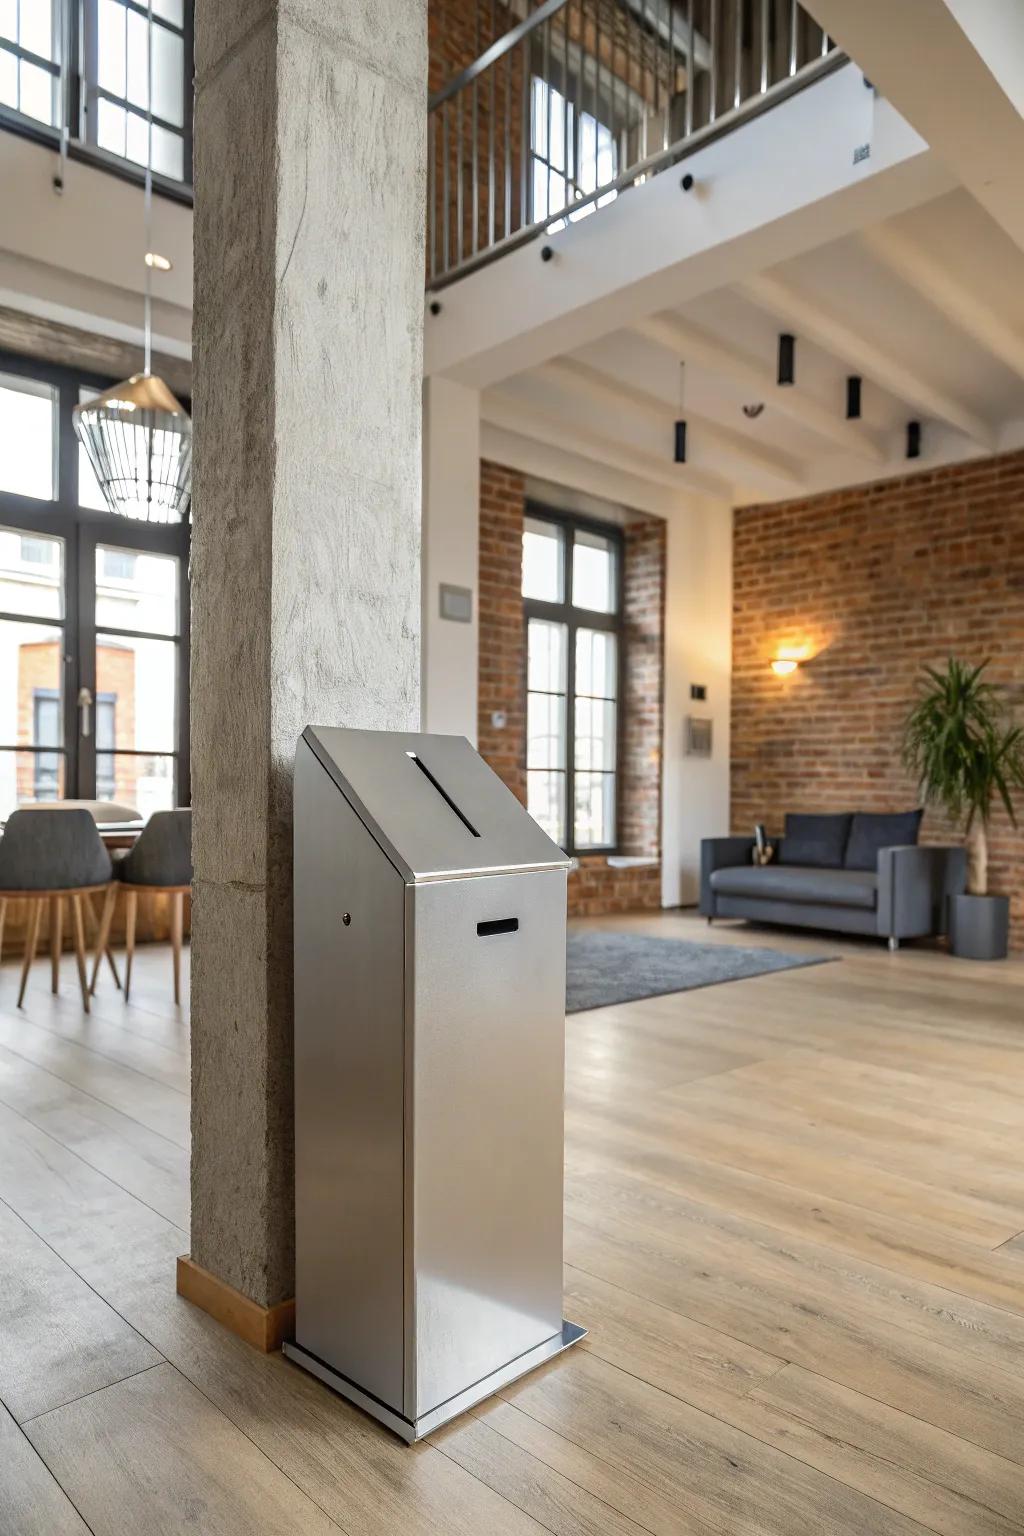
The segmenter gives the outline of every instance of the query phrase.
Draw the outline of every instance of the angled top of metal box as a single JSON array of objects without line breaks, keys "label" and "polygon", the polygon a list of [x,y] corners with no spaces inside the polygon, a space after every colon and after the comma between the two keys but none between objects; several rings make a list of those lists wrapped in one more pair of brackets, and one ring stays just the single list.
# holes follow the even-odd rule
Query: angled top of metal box
[{"label": "angled top of metal box", "polygon": [[520,870],[569,868],[570,860],[539,826],[464,737],[307,726],[302,737],[365,824],[387,857],[409,883]]}]

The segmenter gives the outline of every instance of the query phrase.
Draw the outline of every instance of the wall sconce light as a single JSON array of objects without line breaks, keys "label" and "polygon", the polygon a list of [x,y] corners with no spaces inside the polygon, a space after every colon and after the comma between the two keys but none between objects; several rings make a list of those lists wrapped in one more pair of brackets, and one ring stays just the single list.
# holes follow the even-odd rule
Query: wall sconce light
[{"label": "wall sconce light", "polygon": [[770,666],[773,673],[779,677],[783,677],[791,675],[798,669],[799,663],[796,659],[783,657],[779,657],[774,659],[770,662]]}]

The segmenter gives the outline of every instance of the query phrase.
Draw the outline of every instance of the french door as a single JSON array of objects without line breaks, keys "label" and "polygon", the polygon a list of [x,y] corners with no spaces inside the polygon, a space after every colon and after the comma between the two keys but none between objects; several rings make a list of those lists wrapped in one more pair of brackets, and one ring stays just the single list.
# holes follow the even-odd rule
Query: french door
[{"label": "french door", "polygon": [[27,526],[0,526],[0,820],[22,803],[63,798],[103,799],[131,807],[145,817],[157,810],[188,803],[188,645],[187,552],[181,528],[137,524],[112,517],[82,522],[52,512],[33,515]]}]

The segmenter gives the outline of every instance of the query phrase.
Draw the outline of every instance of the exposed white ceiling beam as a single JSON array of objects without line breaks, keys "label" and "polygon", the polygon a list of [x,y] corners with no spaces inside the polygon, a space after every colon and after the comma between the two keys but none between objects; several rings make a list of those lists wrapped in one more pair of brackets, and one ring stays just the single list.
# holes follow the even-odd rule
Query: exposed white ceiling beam
[{"label": "exposed white ceiling beam", "polygon": [[864,232],[862,240],[874,257],[938,309],[953,324],[1020,377],[1024,379],[1024,336],[1007,323],[1006,317],[985,301],[981,294],[953,277],[933,254],[889,226],[879,226]]},{"label": "exposed white ceiling beam", "polygon": [[670,488],[596,462],[588,455],[581,455],[499,427],[483,420],[480,439],[482,457],[542,481],[547,481],[620,506],[668,518],[681,504],[702,498],[678,487]]},{"label": "exposed white ceiling beam", "polygon": [[995,446],[995,433],[990,425],[960,401],[951,397],[873,342],[817,300],[810,299],[804,292],[780,278],[764,274],[747,280],[740,285],[740,291],[760,307],[787,325],[796,335],[808,338],[905,403],[928,416],[943,421],[991,451]]},{"label": "exposed white ceiling beam", "polygon": [[774,363],[760,360],[674,316],[660,315],[637,322],[632,328],[638,334],[671,351],[681,360],[698,363],[721,376],[732,378],[748,391],[752,401],[771,399],[771,410],[780,412],[804,427],[839,444],[849,453],[878,462],[884,459],[883,449],[865,429],[795,388],[778,389],[775,384]]},{"label": "exposed white ceiling beam", "polygon": [[488,390],[481,395],[481,418],[497,427],[531,438],[656,484],[680,490],[689,490],[725,500],[734,500],[733,486],[722,478],[686,465],[676,466],[670,462],[660,463],[631,445],[609,437],[604,433],[583,428],[547,408],[541,409],[524,403],[499,390]]},{"label": "exposed white ceiling beam", "polygon": [[798,488],[805,482],[798,462],[787,455],[751,442],[747,436],[694,411],[688,401],[683,410],[661,397],[635,387],[591,365],[572,358],[562,358],[545,365],[543,371],[562,381],[574,390],[618,407],[624,406],[669,422],[684,414],[690,426],[708,445],[718,448],[745,467],[745,477],[755,481],[762,475]]},{"label": "exposed white ceiling beam", "polygon": [[804,0],[805,7],[838,43],[1020,247],[1024,248],[1024,200],[1021,196],[1021,166],[1024,161],[1024,16],[1020,0],[845,0]]}]

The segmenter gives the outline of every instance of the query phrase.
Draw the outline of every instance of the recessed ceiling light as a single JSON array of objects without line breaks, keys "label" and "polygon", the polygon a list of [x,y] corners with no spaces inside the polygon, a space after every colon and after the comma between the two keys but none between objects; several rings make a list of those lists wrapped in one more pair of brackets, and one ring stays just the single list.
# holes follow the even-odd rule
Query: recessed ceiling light
[{"label": "recessed ceiling light", "polygon": [[145,263],[148,267],[162,271],[170,271],[172,268],[172,261],[167,257],[155,252],[147,252],[145,256]]}]

